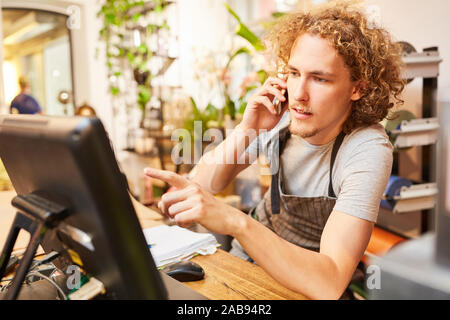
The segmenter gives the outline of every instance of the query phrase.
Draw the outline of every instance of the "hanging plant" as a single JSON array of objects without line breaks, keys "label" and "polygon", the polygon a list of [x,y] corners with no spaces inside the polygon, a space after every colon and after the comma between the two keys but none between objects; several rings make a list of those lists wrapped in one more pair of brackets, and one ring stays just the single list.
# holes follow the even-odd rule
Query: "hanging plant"
[{"label": "hanging plant", "polygon": [[167,21],[164,19],[162,14],[165,8],[173,2],[162,0],[104,0],[102,6],[97,15],[102,18],[103,26],[99,33],[100,39],[104,41],[106,45],[106,63],[108,70],[108,78],[114,80],[110,82],[110,91],[113,96],[117,96],[120,92],[119,84],[119,78],[123,76],[123,69],[127,67],[132,69],[134,78],[137,84],[137,95],[136,102],[142,112],[141,127],[145,118],[145,111],[152,94],[151,87],[151,81],[155,75],[151,73],[149,66],[149,62],[155,53],[150,48],[149,40],[151,35],[158,32],[162,29],[168,29]]}]

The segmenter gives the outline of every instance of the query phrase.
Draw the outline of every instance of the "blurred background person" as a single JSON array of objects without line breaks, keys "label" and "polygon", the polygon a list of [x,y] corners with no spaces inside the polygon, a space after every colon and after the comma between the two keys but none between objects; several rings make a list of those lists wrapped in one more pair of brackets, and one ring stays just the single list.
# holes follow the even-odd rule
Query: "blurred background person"
[{"label": "blurred background person", "polygon": [[18,114],[42,114],[42,109],[37,100],[30,95],[30,83],[25,77],[21,76],[19,80],[20,93],[12,100],[10,108],[10,113]]}]

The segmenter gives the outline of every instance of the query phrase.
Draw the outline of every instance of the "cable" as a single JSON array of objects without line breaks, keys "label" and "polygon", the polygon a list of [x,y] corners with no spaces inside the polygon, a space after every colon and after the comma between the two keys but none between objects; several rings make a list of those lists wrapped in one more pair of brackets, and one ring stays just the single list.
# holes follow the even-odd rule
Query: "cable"
[{"label": "cable", "polygon": [[[44,264],[49,263],[55,259],[60,256],[60,253],[53,251],[48,254],[44,256],[41,260],[34,261],[25,277],[25,280],[28,284],[28,278],[32,276],[36,276],[46,280],[52,284],[64,298],[66,300],[68,299],[66,295],[59,285],[53,280],[35,269]],[[0,292],[4,292],[6,290],[11,286],[13,278],[9,279],[2,279],[2,283],[9,281],[6,285],[0,285]],[[57,269],[64,276],[64,272],[55,266],[55,271],[53,269],[52,276]],[[35,257],[45,255],[43,254],[36,254]],[[20,253],[24,253],[17,250],[15,252]]]},{"label": "cable", "polygon": [[8,279],[2,280],[2,282],[10,281],[6,284],[1,286],[1,290],[0,292],[4,292],[6,290],[11,286],[13,278]]},{"label": "cable", "polygon": [[43,257],[42,259],[38,260],[34,260],[31,266],[30,267],[29,272],[30,272],[34,270],[38,267],[44,264],[50,263],[51,262],[55,259],[60,256],[60,253],[56,252],[57,251],[53,251]]},{"label": "cable", "polygon": [[31,276],[37,276],[48,281],[49,282],[55,287],[64,298],[64,300],[67,300],[67,296],[66,295],[59,285],[54,281],[48,277],[37,271],[32,271],[34,272],[29,272],[26,277],[27,278]]}]

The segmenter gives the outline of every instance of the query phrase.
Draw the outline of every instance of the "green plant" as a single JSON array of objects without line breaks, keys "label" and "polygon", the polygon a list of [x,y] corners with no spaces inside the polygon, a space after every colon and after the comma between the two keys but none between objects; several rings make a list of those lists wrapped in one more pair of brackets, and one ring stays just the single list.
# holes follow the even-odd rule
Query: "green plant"
[{"label": "green plant", "polygon": [[[256,52],[260,52],[266,49],[265,48],[260,38],[255,34],[243,23],[241,19],[229,5],[225,3],[224,5],[230,14],[235,18],[238,23],[235,30],[235,34],[247,41]],[[228,86],[225,82],[225,95],[225,99],[224,114],[230,114],[231,119],[235,120],[236,111],[241,114],[244,112],[246,104],[246,93],[257,87],[255,84],[251,84],[243,88],[243,92],[236,102],[232,100],[228,92]],[[252,53],[250,49],[246,47],[240,47],[231,54],[225,67],[225,73],[228,71],[231,63],[236,57],[242,54],[252,55]],[[257,71],[258,80],[261,85],[266,80],[268,75],[266,71],[261,69]],[[236,103],[238,106],[238,110],[236,110]]]},{"label": "green plant", "polygon": [[[202,134],[208,129],[214,127],[219,127],[220,125],[219,112],[217,108],[210,103],[206,107],[203,112],[199,109],[194,99],[192,97],[190,98],[192,106],[192,112],[189,118],[185,122],[184,128],[189,131],[192,141],[194,141],[194,137],[198,137],[198,138],[202,139]],[[195,121],[201,122],[201,128],[201,132],[195,132],[195,129],[200,129],[195,127]]]},{"label": "green plant", "polygon": [[[220,87],[224,100],[222,112],[209,103],[203,112],[198,107],[193,98],[191,100],[193,111],[191,115],[185,122],[184,128],[188,130],[193,138],[195,121],[201,121],[203,133],[207,128],[218,127],[222,127],[224,115],[229,115],[232,120],[235,120],[237,113],[243,114],[246,106],[249,92],[264,83],[268,76],[267,70],[262,69],[258,70],[250,77],[245,77],[251,80],[244,80],[241,86],[242,92],[238,99],[233,100],[229,92],[230,78],[230,70],[231,64],[235,58],[241,55],[246,55],[251,56],[259,53],[265,49],[259,37],[248,28],[230,6],[224,4],[229,13],[235,18],[238,24],[234,33],[248,42],[249,46],[242,46],[228,53],[225,65],[218,66],[210,62],[203,64],[196,69],[204,71],[205,68],[207,73],[213,76],[213,82]],[[198,76],[198,80],[206,75],[204,73]],[[217,72],[221,75],[216,77]]]},{"label": "green plant", "polygon": [[[228,93],[227,83],[225,86],[225,100],[224,113],[229,114],[232,119],[235,119],[236,109],[236,103],[238,106],[238,113],[243,114],[247,103],[246,99],[249,92],[265,82],[268,76],[267,70],[261,69],[256,72],[256,80],[247,84],[243,83],[242,92],[240,96],[236,102],[231,99]],[[235,30],[235,34],[244,39],[248,42],[256,53],[258,53],[265,50],[265,46],[259,37],[254,33],[243,23],[241,19],[229,5],[225,3],[224,5],[230,14],[235,18],[238,23]],[[243,54],[252,55],[252,51],[246,47],[241,47],[231,54],[225,68],[225,74],[227,71],[232,61],[239,55]],[[273,12],[271,20],[260,23],[265,29],[269,29],[275,24],[277,20],[283,17],[287,13],[277,12]]]},{"label": "green plant", "polygon": [[[110,91],[113,96],[117,96],[120,92],[118,80],[123,74],[124,62],[128,62],[128,67],[133,70],[134,79],[137,83],[137,96],[136,101],[142,112],[142,116],[141,127],[145,116],[145,112],[146,106],[151,97],[151,80],[154,76],[150,71],[149,62],[154,54],[150,49],[147,41],[152,33],[158,32],[161,29],[169,29],[167,23],[163,18],[162,22],[149,22],[153,19],[147,19],[150,14],[156,15],[162,14],[165,8],[173,2],[162,0],[153,0],[149,1],[139,0],[104,0],[102,5],[97,15],[102,18],[103,26],[99,33],[100,39],[106,42],[106,63],[108,70],[108,77],[115,80],[110,82]],[[139,40],[137,44],[134,40],[137,34]]]}]

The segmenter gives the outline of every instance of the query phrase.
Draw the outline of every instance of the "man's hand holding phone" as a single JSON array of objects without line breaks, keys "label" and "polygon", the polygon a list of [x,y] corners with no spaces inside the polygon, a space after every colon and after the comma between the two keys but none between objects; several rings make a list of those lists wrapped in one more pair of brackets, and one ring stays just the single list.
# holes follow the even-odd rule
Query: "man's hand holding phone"
[{"label": "man's hand holding phone", "polygon": [[269,77],[265,82],[250,98],[247,104],[240,127],[244,129],[251,129],[255,130],[259,133],[259,129],[271,130],[278,123],[288,106],[287,99],[287,85],[285,79],[274,77]]}]

